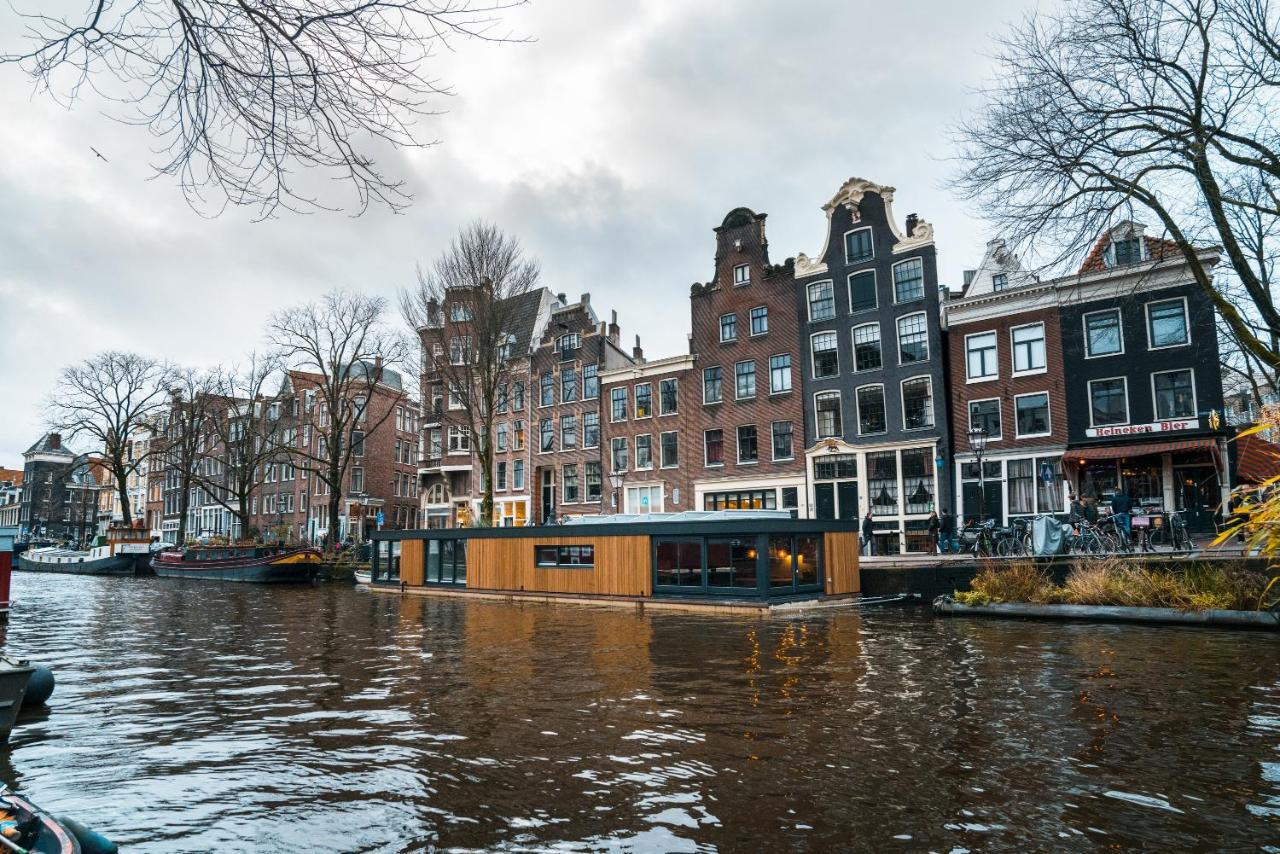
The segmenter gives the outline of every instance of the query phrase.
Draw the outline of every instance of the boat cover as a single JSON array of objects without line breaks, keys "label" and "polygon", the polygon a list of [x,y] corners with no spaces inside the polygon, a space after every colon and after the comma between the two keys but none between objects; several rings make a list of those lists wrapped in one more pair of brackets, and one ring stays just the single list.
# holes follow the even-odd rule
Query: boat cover
[{"label": "boat cover", "polygon": [[1035,518],[1032,523],[1032,546],[1035,556],[1050,556],[1059,554],[1063,552],[1066,540],[1066,533],[1070,531],[1071,527],[1062,523],[1052,516],[1042,515]]}]

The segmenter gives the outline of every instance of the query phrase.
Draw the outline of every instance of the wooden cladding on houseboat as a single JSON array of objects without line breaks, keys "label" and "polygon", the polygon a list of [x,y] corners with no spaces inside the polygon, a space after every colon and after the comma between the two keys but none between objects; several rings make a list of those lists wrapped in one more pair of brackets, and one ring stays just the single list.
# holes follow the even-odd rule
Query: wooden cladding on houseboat
[{"label": "wooden cladding on houseboat", "polygon": [[422,585],[424,581],[425,559],[425,540],[406,540],[401,542],[400,573],[400,578],[403,583],[410,585]]},{"label": "wooden cladding on houseboat", "polygon": [[[650,539],[647,535],[629,536],[586,536],[474,538],[467,545],[467,588],[473,589],[626,596],[651,596],[652,589]],[[591,546],[594,556],[594,567],[557,568],[537,565],[535,556],[537,548]]]},{"label": "wooden cladding on houseboat", "polygon": [[860,550],[859,534],[850,532],[827,532],[824,536],[825,570],[825,593],[829,595],[860,592],[859,558]]}]

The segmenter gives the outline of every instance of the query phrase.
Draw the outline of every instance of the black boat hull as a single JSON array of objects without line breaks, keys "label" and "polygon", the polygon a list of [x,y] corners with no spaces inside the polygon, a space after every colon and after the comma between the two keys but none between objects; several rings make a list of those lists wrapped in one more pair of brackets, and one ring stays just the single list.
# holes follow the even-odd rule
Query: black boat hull
[{"label": "black boat hull", "polygon": [[17,568],[22,571],[48,573],[105,576],[131,576],[135,574],[135,565],[139,559],[145,560],[145,556],[135,556],[131,555],[106,557],[95,560],[77,560],[69,559],[57,562],[34,559],[24,554],[19,556]]}]

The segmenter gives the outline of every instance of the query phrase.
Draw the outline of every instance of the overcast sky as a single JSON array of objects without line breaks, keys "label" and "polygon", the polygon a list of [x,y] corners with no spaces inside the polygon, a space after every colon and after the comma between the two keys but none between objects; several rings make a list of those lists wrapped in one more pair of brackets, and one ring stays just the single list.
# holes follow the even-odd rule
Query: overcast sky
[{"label": "overcast sky", "polygon": [[[383,164],[404,177],[416,201],[407,213],[283,215],[278,220],[254,224],[251,210],[231,210],[212,221],[191,211],[170,179],[151,177],[153,141],[144,130],[111,120],[117,108],[88,95],[69,110],[39,93],[17,67],[0,67],[0,466],[21,467],[21,453],[43,433],[42,407],[59,368],[105,348],[130,348],[195,366],[231,362],[258,346],[268,313],[341,285],[392,296],[469,220],[483,216],[517,235],[542,264],[545,286],[573,297],[588,291],[600,315],[617,309],[627,342],[638,332],[650,358],[683,352],[688,322],[688,285],[712,275],[713,229],[737,205],[767,212],[772,260],[821,249],[825,221],[820,206],[853,175],[895,186],[898,217],[914,211],[935,224],[942,280],[958,287],[962,269],[977,264],[988,236],[982,222],[945,188],[951,152],[947,133],[990,73],[990,39],[1031,4],[1013,0],[980,0],[970,3],[869,3],[864,0],[646,0],[536,0],[508,17],[511,29],[536,41],[519,45],[471,44],[439,57],[430,69],[457,91],[422,128],[439,146],[399,154]],[[0,6],[0,53],[21,46],[19,21],[6,3]],[[74,9],[84,0],[59,0]]]}]

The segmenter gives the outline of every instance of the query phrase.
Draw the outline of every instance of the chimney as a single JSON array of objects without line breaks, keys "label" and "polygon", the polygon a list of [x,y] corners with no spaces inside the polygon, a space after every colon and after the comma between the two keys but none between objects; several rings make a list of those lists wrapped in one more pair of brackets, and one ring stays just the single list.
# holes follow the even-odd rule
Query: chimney
[{"label": "chimney", "polygon": [[617,312],[614,309],[611,313],[611,319],[608,328],[608,338],[617,345],[620,337],[620,328],[618,324]]},{"label": "chimney", "polygon": [[51,450],[57,450],[61,449],[61,438],[60,433],[56,432],[49,433],[49,445]]},{"label": "chimney", "polygon": [[963,271],[963,286],[967,288],[972,283],[977,271],[973,269],[968,269]]},{"label": "chimney", "polygon": [[562,292],[557,295],[558,302],[562,305],[567,305],[567,297],[565,293]]},{"label": "chimney", "polygon": [[634,359],[638,362],[643,362],[644,359],[643,350],[641,346],[641,340],[639,335],[637,334],[635,338],[635,345],[632,354]]},{"label": "chimney", "polygon": [[580,304],[585,307],[590,304],[590,293],[583,293],[580,297]]},{"label": "chimney", "polygon": [[374,368],[375,378],[380,379],[381,377],[383,365],[383,358],[378,354],[374,359]]},{"label": "chimney", "polygon": [[910,213],[906,219],[906,235],[909,237],[913,235],[919,219],[917,213]]}]

